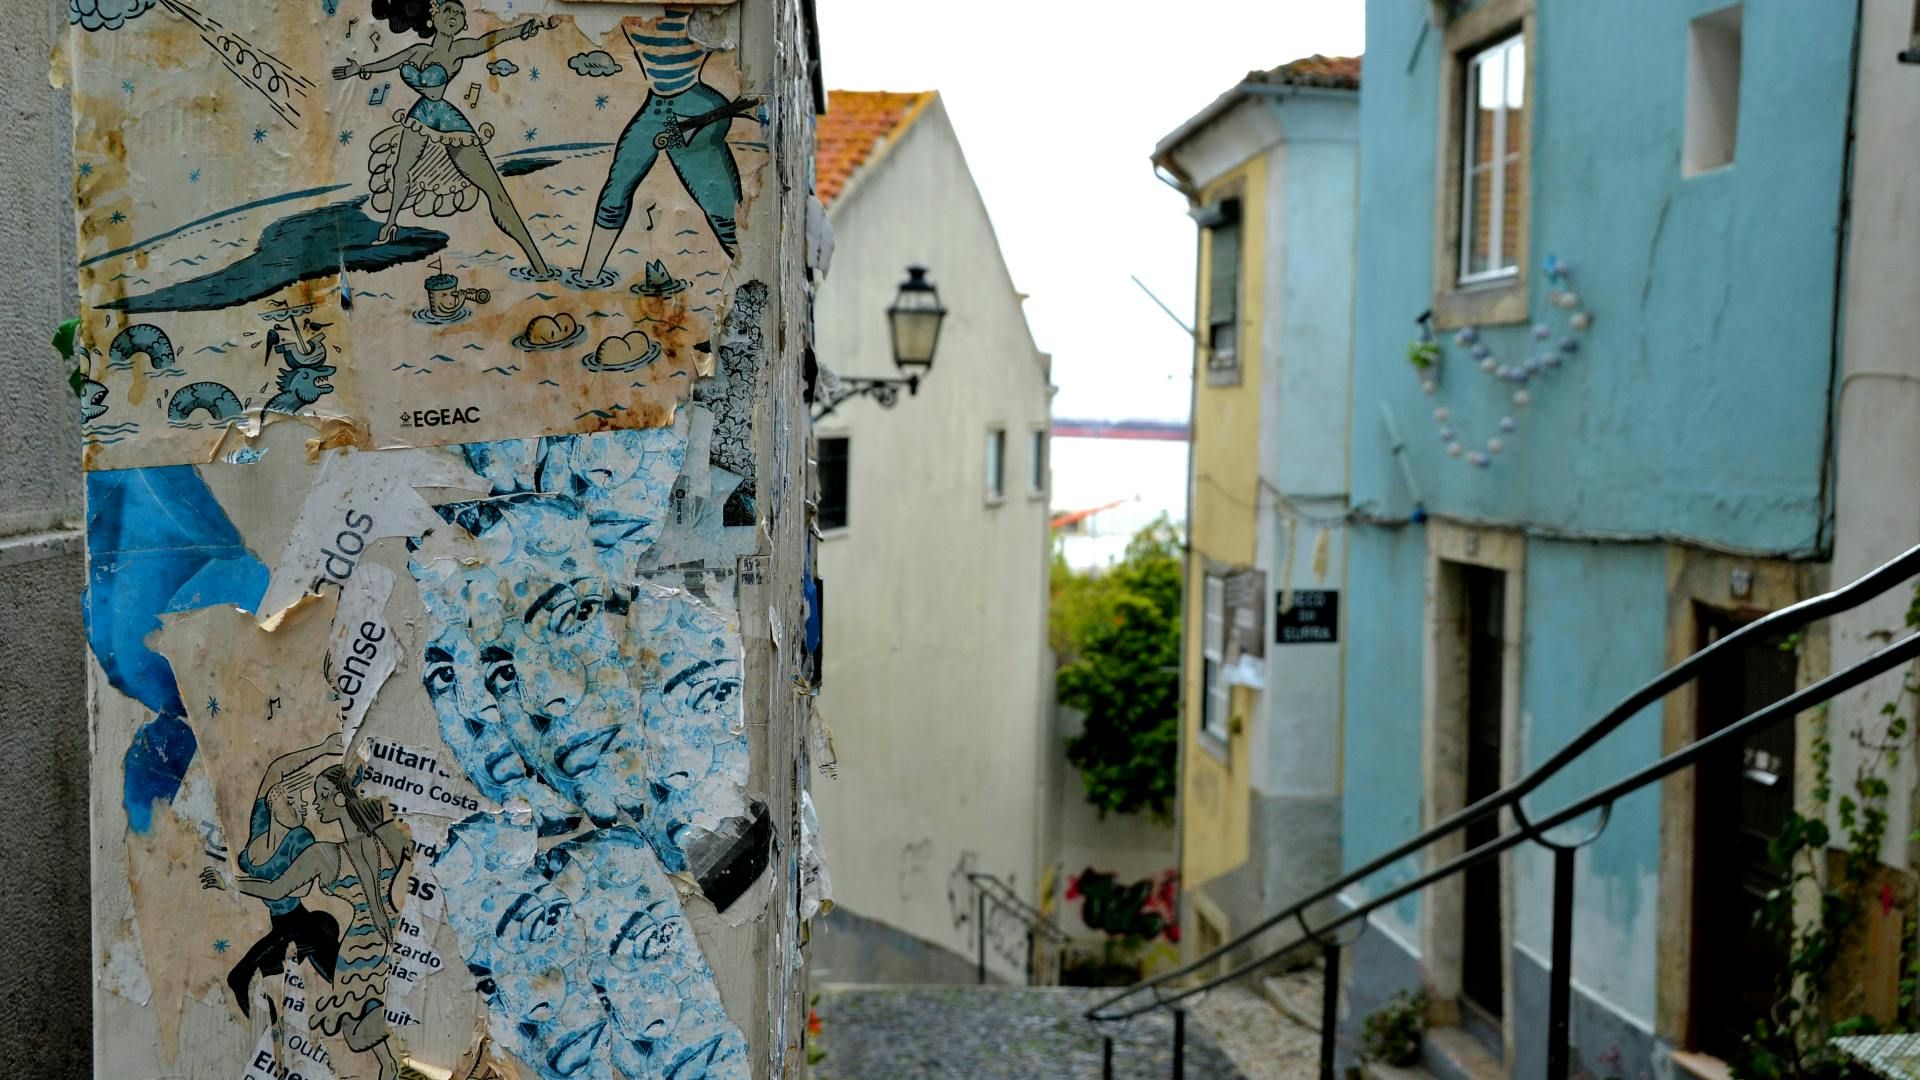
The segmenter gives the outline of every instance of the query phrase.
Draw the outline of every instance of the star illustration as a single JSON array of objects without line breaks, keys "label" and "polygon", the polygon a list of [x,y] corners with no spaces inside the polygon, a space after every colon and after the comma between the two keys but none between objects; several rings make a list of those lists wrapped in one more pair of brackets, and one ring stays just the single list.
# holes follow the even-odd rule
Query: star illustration
[{"label": "star illustration", "polygon": [[529,75],[530,80],[534,81],[538,81],[540,77],[540,70],[536,67],[530,68]]},{"label": "star illustration", "polygon": [[346,145],[352,142],[355,133],[350,129],[340,131],[338,138],[338,142],[342,145]]},{"label": "star illustration", "polygon": [[116,210],[110,216],[108,221],[112,224],[118,224],[123,223],[127,220],[127,216],[124,212]]},{"label": "star illustration", "polygon": [[595,109],[604,110],[607,106],[609,99],[608,95],[598,95],[595,99]]},{"label": "star illustration", "polygon": [[262,143],[266,140],[268,133],[264,127],[256,127],[252,133],[252,141],[256,144]]},{"label": "star illustration", "polygon": [[224,954],[230,949],[230,940],[223,938],[214,941],[213,948],[216,953]]},{"label": "star illustration", "polygon": [[190,184],[196,184],[200,182],[202,173],[201,169],[196,168],[190,172],[188,179]]},{"label": "star illustration", "polygon": [[135,92],[135,84],[130,80],[124,80],[120,86],[123,92],[130,95]]},{"label": "star illustration", "polygon": [[538,135],[538,128],[528,128],[524,134],[525,141],[530,142],[534,141]]},{"label": "star illustration", "polygon": [[216,698],[210,696],[207,701],[207,711],[211,717],[217,717],[221,710],[220,704]]},{"label": "star illustration", "polygon": [[78,167],[78,172],[81,177],[91,177],[94,168],[91,162],[83,162]]}]

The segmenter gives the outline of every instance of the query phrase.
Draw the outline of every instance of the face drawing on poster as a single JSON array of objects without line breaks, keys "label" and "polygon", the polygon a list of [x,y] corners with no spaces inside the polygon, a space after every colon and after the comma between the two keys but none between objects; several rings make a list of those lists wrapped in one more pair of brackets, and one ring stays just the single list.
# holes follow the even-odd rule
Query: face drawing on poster
[{"label": "face drawing on poster", "polygon": [[[746,742],[739,723],[740,646],[726,592],[699,573],[652,574],[640,568],[668,529],[668,500],[686,462],[687,442],[680,427],[468,445],[461,449],[468,467],[493,489],[488,499],[442,505],[439,514],[480,548],[478,558],[449,557],[431,536],[416,543],[411,566],[430,620],[422,676],[453,758],[488,798],[532,806],[530,823],[480,813],[454,826],[435,867],[464,959],[489,1007],[494,1041],[544,1077],[735,1076],[745,1072],[745,1041],[724,1011],[667,873],[696,869],[689,855],[745,812]],[[765,864],[764,847],[718,869],[751,880]],[[507,857],[534,848],[510,836],[516,829],[562,840],[535,856]]]},{"label": "face drawing on poster", "polygon": [[495,855],[516,845],[498,834],[509,826],[478,817],[455,826],[436,868],[448,888],[447,918],[459,937],[476,990],[488,1003],[494,1038],[545,1080],[628,1077],[726,1077],[746,1075],[745,1042],[720,1005],[712,976],[680,909],[678,898],[646,843],[630,828],[592,829],[521,864]]}]

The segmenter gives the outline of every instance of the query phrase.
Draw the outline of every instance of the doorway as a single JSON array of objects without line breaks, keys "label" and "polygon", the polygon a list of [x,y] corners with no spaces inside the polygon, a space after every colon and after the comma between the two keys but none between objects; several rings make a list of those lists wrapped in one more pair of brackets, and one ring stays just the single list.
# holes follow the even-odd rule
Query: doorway
[{"label": "doorway", "polygon": [[[1789,883],[1769,858],[1769,845],[1780,835],[1794,806],[1795,722],[1783,722],[1702,759],[1695,768],[1692,948],[1689,1011],[1692,1047],[1729,1061],[1758,1020],[1768,1015],[1789,960],[1787,946],[1755,925],[1768,893]],[[1760,639],[1705,668],[1697,684],[1695,738],[1706,737],[1791,694],[1796,687],[1797,657],[1778,640]],[[1758,615],[1696,605],[1700,648],[1722,639]]]},{"label": "doorway", "polygon": [[[1505,574],[1500,570],[1474,565],[1459,566],[1466,682],[1465,708],[1464,803],[1469,806],[1500,790],[1502,777],[1505,656]],[[1500,1031],[1503,1012],[1504,935],[1502,931],[1501,860],[1493,859],[1475,865],[1464,873],[1461,930],[1461,991],[1464,1019],[1471,1026],[1480,1021],[1493,1033]],[[1500,821],[1497,815],[1481,819],[1464,830],[1468,849],[1497,838]]]}]

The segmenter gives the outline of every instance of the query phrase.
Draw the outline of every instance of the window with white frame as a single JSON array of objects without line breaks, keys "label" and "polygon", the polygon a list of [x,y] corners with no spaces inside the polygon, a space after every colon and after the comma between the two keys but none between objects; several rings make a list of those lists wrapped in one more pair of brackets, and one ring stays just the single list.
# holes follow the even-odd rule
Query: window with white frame
[{"label": "window with white frame", "polygon": [[1470,55],[1465,64],[1462,160],[1462,198],[1458,281],[1463,285],[1503,280],[1517,274],[1527,195],[1523,164],[1529,132],[1526,96],[1526,54],[1523,34],[1516,34]]},{"label": "window with white frame", "polygon": [[1227,740],[1229,732],[1230,690],[1225,671],[1225,653],[1227,634],[1225,578],[1209,573],[1204,576],[1204,589],[1202,635],[1204,700],[1202,706],[1201,733],[1223,742]]},{"label": "window with white frame", "polygon": [[989,429],[987,434],[985,468],[986,496],[991,501],[996,501],[1005,497],[1005,469],[1006,431],[1001,428]]}]

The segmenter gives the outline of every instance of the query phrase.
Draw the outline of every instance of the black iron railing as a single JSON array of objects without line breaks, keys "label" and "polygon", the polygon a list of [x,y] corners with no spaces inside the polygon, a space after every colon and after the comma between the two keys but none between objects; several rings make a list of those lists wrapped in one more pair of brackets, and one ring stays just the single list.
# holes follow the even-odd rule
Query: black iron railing
[{"label": "black iron railing", "polygon": [[978,983],[985,984],[988,980],[988,905],[1007,914],[1021,927],[1024,935],[1025,971],[1028,985],[1040,985],[1051,963],[1044,962],[1040,945],[1053,945],[1054,951],[1048,955],[1057,956],[1058,950],[1070,944],[1072,939],[1050,917],[1022,899],[1009,885],[993,875],[979,872],[967,872],[966,879],[974,894]]},{"label": "black iron railing", "polygon": [[[1570,1076],[1569,1029],[1574,855],[1605,830],[1614,801],[1920,657],[1920,632],[1910,634],[1758,711],[1536,820],[1526,812],[1521,802],[1632,717],[1695,679],[1715,657],[1755,641],[1778,638],[1867,602],[1920,573],[1920,545],[1848,585],[1764,616],[1715,641],[1633,692],[1588,729],[1518,781],[1458,811],[1404,843],[1319,888],[1197,959],[1103,1000],[1085,1014],[1097,1025],[1120,1021],[1156,1009],[1171,1009],[1181,1020],[1180,1002],[1260,970],[1284,954],[1315,944],[1322,950],[1325,971],[1320,1076],[1334,1078],[1340,951],[1364,930],[1369,915],[1529,840],[1553,852],[1554,868],[1547,1074],[1550,1080],[1565,1080]],[[1391,889],[1316,924],[1307,912],[1405,858],[1424,853],[1479,821],[1508,811],[1519,827],[1490,839]],[[1173,985],[1290,921],[1299,928],[1296,937],[1222,973],[1189,985]],[[1599,818],[1588,834],[1571,841],[1551,839],[1545,833],[1597,812]],[[1175,1077],[1179,1077],[1184,1024],[1175,1023]],[[1111,1036],[1102,1037],[1106,1076],[1111,1077]],[[1348,926],[1357,928],[1344,941],[1332,936]]]}]

